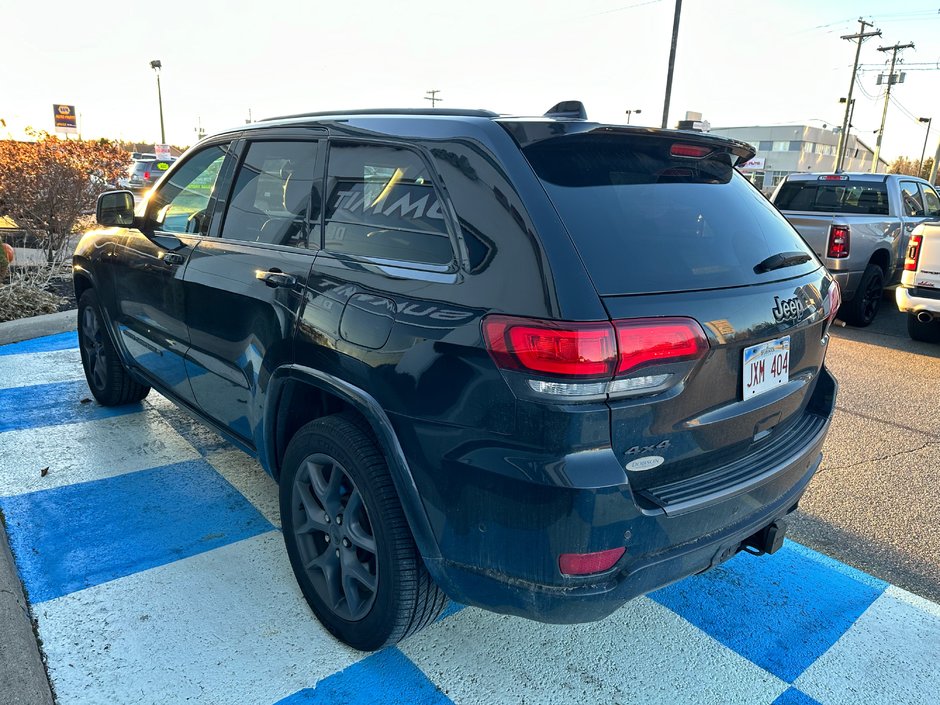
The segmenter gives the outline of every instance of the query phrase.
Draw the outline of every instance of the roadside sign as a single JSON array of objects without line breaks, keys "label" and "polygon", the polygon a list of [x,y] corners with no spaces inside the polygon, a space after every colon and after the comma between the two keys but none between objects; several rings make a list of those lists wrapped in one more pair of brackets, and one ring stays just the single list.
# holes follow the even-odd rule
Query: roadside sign
[{"label": "roadside sign", "polygon": [[77,127],[77,115],[74,105],[58,104],[53,104],[55,131],[58,133],[75,134],[78,132]]},{"label": "roadside sign", "polygon": [[155,152],[157,159],[169,159],[171,156],[170,149],[170,145],[166,144],[155,144]]},{"label": "roadside sign", "polygon": [[739,169],[744,170],[756,170],[765,168],[765,157],[755,157],[740,166]]}]

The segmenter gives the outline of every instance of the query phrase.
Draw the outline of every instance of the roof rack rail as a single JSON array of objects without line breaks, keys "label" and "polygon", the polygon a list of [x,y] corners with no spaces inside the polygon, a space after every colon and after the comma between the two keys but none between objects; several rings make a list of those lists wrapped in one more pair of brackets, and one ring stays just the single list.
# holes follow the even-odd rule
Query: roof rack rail
[{"label": "roof rack rail", "polygon": [[433,116],[478,117],[494,118],[500,114],[487,110],[481,109],[419,108],[370,108],[368,109],[337,110],[299,113],[265,118],[257,122],[262,122],[300,118],[357,115],[400,115]]}]

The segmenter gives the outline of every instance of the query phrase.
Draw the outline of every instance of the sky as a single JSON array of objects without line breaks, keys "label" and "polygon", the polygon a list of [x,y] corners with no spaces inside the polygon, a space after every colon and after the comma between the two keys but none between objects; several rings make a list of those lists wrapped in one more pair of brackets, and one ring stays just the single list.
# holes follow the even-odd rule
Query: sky
[{"label": "sky", "polygon": [[[633,124],[661,125],[675,0],[557,0],[377,1],[319,3],[308,0],[112,2],[0,0],[0,116],[7,124],[0,137],[21,137],[24,126],[52,131],[52,103],[75,104],[83,136],[153,142],[160,139],[156,78],[149,61],[159,58],[167,141],[181,146],[194,143],[200,123],[208,134],[255,119],[299,112],[367,107],[427,107],[426,90],[439,89],[443,108],[484,108],[510,114],[539,115],[560,100],[581,99],[591,119],[623,124],[626,109],[643,111],[630,117]],[[862,140],[873,147],[883,107],[883,87],[875,82],[890,56],[877,47],[913,42],[916,47],[900,53],[906,82],[893,87],[881,155],[919,158],[926,134],[917,117],[936,117],[926,148],[931,155],[940,140],[940,1],[914,0],[685,0],[682,7],[669,123],[671,127],[689,111],[699,112],[715,127],[781,124],[841,125],[844,110],[837,100],[848,92],[856,44],[839,38],[857,31],[859,16],[873,22],[883,35],[863,42],[853,125]]]}]

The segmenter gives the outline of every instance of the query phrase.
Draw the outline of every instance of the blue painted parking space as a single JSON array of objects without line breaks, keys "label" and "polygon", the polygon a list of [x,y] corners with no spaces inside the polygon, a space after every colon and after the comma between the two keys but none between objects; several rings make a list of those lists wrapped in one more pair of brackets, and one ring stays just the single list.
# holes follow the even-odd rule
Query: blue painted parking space
[{"label": "blue painted parking space", "polygon": [[633,601],[604,621],[583,625],[546,625],[453,605],[435,625],[398,646],[375,654],[358,653],[338,643],[315,621],[297,589],[284,552],[277,511],[277,488],[256,462],[192,420],[154,392],[140,404],[112,411],[87,400],[74,333],[0,347],[6,363],[0,370],[0,502],[17,565],[35,615],[53,686],[62,705],[101,703],[245,703],[263,705],[394,703],[692,703],[787,705],[932,704],[940,703],[940,607],[791,541],[771,558],[742,554],[714,570]]}]

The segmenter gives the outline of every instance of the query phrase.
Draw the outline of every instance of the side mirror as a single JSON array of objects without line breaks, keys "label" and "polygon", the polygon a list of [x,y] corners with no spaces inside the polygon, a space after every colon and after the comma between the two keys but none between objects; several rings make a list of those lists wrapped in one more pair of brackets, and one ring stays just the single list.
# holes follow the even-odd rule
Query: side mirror
[{"label": "side mirror", "polygon": [[96,208],[96,221],[103,226],[109,226],[128,227],[134,224],[134,197],[130,191],[122,190],[105,192],[98,197]]}]

